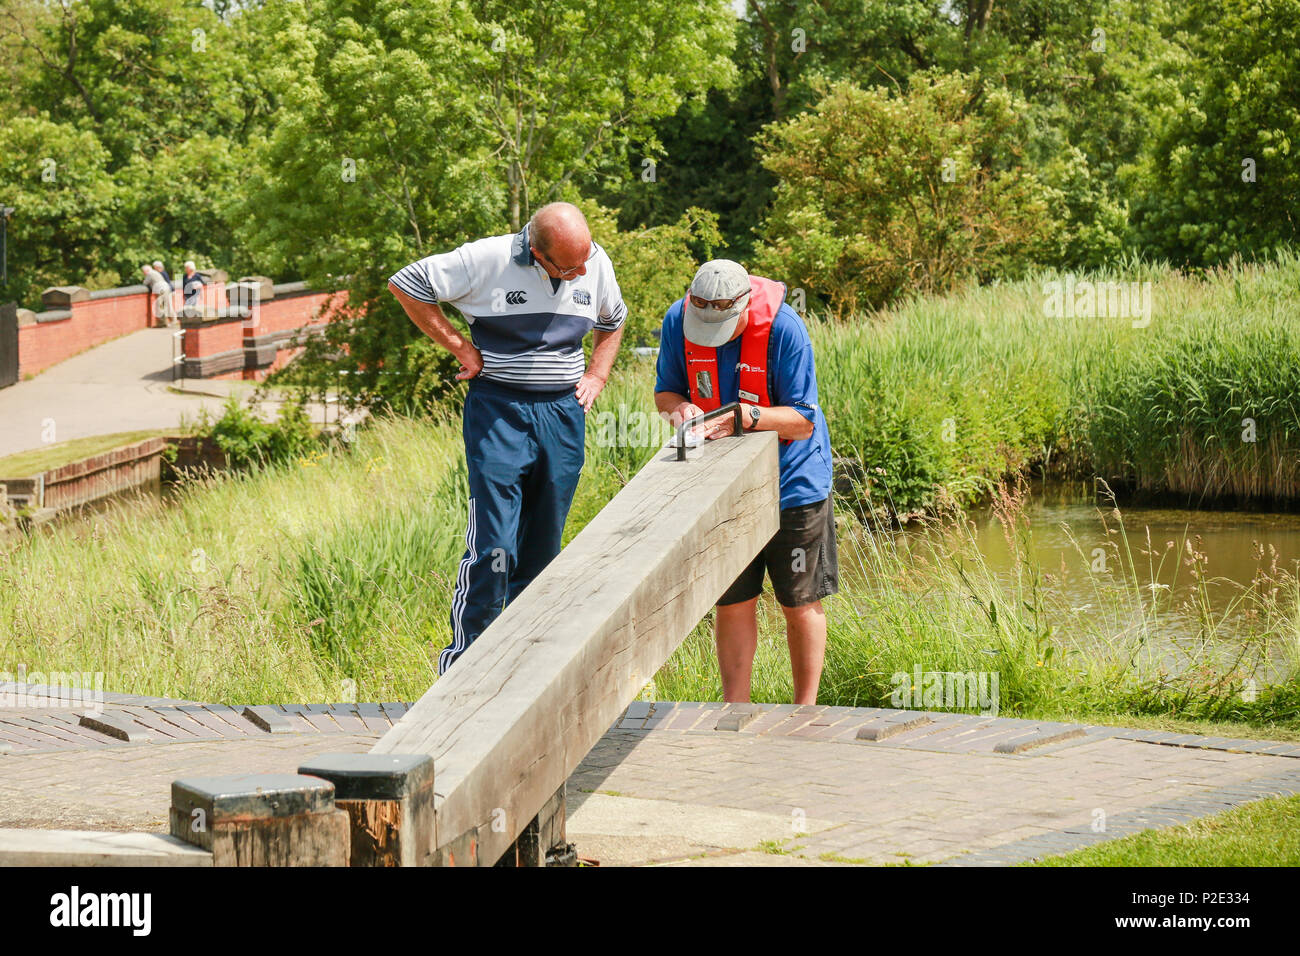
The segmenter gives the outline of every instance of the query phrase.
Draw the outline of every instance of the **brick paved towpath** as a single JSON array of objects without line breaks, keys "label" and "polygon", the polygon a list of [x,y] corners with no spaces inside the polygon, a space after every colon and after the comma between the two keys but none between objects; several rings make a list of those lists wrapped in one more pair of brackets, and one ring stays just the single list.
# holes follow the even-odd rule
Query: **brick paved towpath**
[{"label": "brick paved towpath", "polygon": [[[173,382],[173,329],[155,328],[140,330],[88,350],[50,368],[35,377],[0,390],[0,457],[43,447],[53,427],[54,441],[60,442],[97,435],[148,429],[177,428],[183,419],[196,420],[202,408],[215,420],[221,417],[224,400],[232,394],[245,403],[256,387],[253,382],[193,379]],[[263,418],[274,420],[281,402],[270,396],[256,406]],[[312,421],[335,420],[337,407],[327,412],[318,403],[307,404]]]},{"label": "brick paved towpath", "polygon": [[[569,831],[580,856],[609,865],[841,865],[906,862],[957,865],[1006,865],[1204,816],[1265,796],[1300,794],[1300,745],[977,716],[856,708],[637,702],[613,725],[568,781]],[[249,718],[242,709],[108,693],[97,725],[82,726],[78,708],[58,690],[2,685],[0,715],[0,827],[164,831],[170,784],[177,776],[293,770],[307,757],[330,751],[366,751],[407,709],[403,703],[261,707]]]}]

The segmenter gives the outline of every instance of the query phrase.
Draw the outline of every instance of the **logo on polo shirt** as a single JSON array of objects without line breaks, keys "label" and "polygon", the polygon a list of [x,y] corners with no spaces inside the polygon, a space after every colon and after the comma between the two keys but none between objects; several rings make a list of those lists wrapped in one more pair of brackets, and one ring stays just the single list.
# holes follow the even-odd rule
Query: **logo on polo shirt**
[{"label": "logo on polo shirt", "polygon": [[759,372],[763,372],[764,368],[752,366],[746,363],[740,362],[742,363],[737,363],[736,367],[737,371]]},{"label": "logo on polo shirt", "polygon": [[508,305],[519,305],[526,303],[526,296],[523,290],[507,292],[505,299]]},{"label": "logo on polo shirt", "polygon": [[585,306],[590,305],[591,300],[589,291],[578,289],[573,292],[573,300],[576,304]]}]

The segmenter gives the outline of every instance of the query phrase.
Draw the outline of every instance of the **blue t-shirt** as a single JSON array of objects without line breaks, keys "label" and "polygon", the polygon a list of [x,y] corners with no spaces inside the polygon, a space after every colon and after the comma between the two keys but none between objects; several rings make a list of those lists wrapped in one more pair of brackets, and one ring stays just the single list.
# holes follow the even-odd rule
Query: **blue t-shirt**
[{"label": "blue t-shirt", "polygon": [[[831,451],[827,423],[819,405],[813,349],[806,327],[795,311],[783,303],[773,320],[769,337],[768,390],[773,406],[792,406],[814,424],[814,431],[810,439],[779,443],[780,507],[784,509],[820,502],[829,496],[831,489]],[[683,299],[679,299],[667,311],[662,328],[657,365],[656,392],[673,392],[689,398],[682,328]],[[739,391],[739,365],[742,335],[718,348],[719,399],[724,405],[737,400]]]}]

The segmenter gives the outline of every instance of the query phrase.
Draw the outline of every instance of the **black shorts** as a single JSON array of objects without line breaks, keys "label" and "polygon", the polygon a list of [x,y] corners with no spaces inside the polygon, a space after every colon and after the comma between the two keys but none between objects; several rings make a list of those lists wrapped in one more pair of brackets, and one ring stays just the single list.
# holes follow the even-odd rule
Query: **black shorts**
[{"label": "black shorts", "polygon": [[838,591],[838,556],[832,500],[829,496],[820,502],[781,510],[779,530],[716,603],[722,605],[742,603],[758,596],[762,590],[765,570],[770,574],[776,599],[784,607],[793,608],[813,603]]}]

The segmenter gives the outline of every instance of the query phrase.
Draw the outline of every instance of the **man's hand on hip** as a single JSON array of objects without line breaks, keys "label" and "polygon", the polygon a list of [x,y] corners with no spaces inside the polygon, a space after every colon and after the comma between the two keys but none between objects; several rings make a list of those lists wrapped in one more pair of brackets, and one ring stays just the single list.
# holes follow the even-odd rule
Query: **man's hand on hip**
[{"label": "man's hand on hip", "polygon": [[576,386],[576,395],[585,412],[588,412],[603,389],[606,379],[588,370]]},{"label": "man's hand on hip", "polygon": [[456,380],[464,380],[476,377],[483,370],[483,362],[480,350],[470,345],[469,351],[460,357],[461,367],[459,373],[455,376]]}]

